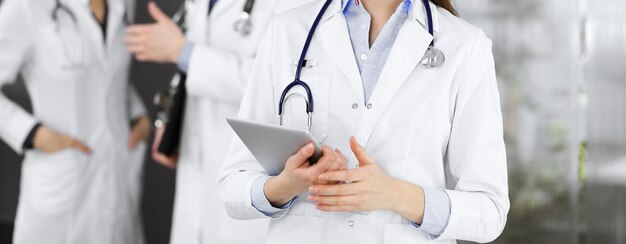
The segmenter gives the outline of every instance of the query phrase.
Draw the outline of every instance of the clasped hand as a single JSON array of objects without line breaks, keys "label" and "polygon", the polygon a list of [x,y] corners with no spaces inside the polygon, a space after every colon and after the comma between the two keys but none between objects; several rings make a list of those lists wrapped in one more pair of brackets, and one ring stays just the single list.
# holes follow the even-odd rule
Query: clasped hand
[{"label": "clasped hand", "polygon": [[332,171],[334,172],[325,172],[319,175],[319,180],[338,182],[349,182],[351,183],[328,184],[315,184],[309,187],[310,194],[309,199],[317,203],[317,208],[323,211],[370,211],[382,209],[393,209],[393,199],[397,194],[396,179],[388,176],[384,173],[367,153],[362,146],[359,145],[354,138],[350,138],[350,146],[359,163],[359,167],[355,169]]},{"label": "clasped hand", "polygon": [[360,211],[391,210],[412,221],[419,224],[422,222],[424,209],[424,193],[421,187],[405,181],[389,176],[383,172],[362,146],[361,147],[353,136],[350,140],[351,149],[359,163],[359,167],[355,169],[347,169],[345,165],[346,157],[338,150],[332,150],[327,147],[323,147],[324,154],[317,164],[311,165],[306,161],[313,153],[313,145],[307,145],[289,159],[283,172],[278,176],[270,178],[264,187],[267,199],[275,206],[283,206],[297,195],[308,190],[310,194],[308,199],[315,202],[318,209],[324,211]]}]

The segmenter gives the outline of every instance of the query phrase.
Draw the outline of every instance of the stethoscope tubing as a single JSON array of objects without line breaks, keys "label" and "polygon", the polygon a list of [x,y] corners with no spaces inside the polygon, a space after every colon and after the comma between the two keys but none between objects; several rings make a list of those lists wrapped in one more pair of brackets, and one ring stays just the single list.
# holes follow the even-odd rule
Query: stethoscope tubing
[{"label": "stethoscope tubing", "polygon": [[323,16],[329,7],[332,0],[326,0],[322,8],[316,17],[308,34],[303,48],[297,65],[294,79],[283,91],[280,98],[279,103],[278,114],[281,119],[284,111],[284,106],[285,98],[291,89],[297,86],[303,87],[307,94],[307,113],[312,114],[314,110],[314,105],[312,93],[310,87],[305,82],[300,79],[306,55],[309,49],[312,39],[317,28]]},{"label": "stethoscope tubing", "polygon": [[[303,87],[306,93],[307,112],[309,119],[309,130],[311,126],[312,116],[314,109],[313,95],[310,88],[307,83],[301,80],[301,74],[304,64],[306,56],[310,47],[311,42],[323,15],[325,14],[332,0],[326,0],[320,11],[316,17],[309,31],[300,56],[297,65],[294,79],[283,91],[280,98],[278,106],[278,110],[279,124],[282,125],[282,118],[284,111],[284,105],[287,95],[294,87],[299,86]],[[423,3],[426,10],[428,31],[433,38],[429,46],[427,53],[431,52],[435,54],[435,57],[427,59],[427,62],[423,63],[427,68],[432,68],[441,65],[445,59],[445,55],[439,50],[434,47],[435,42],[434,35],[434,27],[432,14],[432,10],[430,6],[429,0],[423,0]],[[429,61],[436,60],[439,58],[440,63]]]},{"label": "stethoscope tubing", "polygon": [[[433,23],[432,11],[430,5],[429,0],[423,0],[423,4],[424,4],[427,16],[428,22],[427,20],[428,30],[429,34],[434,37],[434,28]],[[430,44],[431,47],[434,47],[434,38],[433,39]]]}]

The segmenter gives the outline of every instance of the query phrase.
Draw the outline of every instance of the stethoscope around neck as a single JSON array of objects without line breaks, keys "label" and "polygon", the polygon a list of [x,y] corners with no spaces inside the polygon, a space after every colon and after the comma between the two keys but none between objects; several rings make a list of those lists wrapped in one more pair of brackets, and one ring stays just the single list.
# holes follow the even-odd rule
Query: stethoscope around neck
[{"label": "stethoscope around neck", "polygon": [[[306,105],[308,128],[310,131],[312,124],[312,120],[314,108],[313,96],[310,88],[308,84],[300,79],[305,60],[306,55],[308,51],[313,37],[322,17],[329,7],[332,0],[326,0],[326,1],[315,19],[309,32],[300,56],[296,69],[294,81],[289,84],[284,89],[281,95],[278,106],[278,121],[279,125],[283,126],[283,118],[285,102],[293,98],[300,98],[305,100]],[[445,60],[445,56],[442,51],[436,48],[433,40],[430,44],[420,63],[428,68],[434,68],[442,66]],[[426,11],[428,22],[428,31],[434,38],[432,11],[428,0],[423,0]],[[306,97],[298,93],[288,94],[292,89],[298,86],[302,87],[306,93]]]},{"label": "stethoscope around neck", "polygon": [[[255,4],[255,0],[246,0],[242,11],[239,17],[235,22],[233,26],[234,31],[239,32],[243,37],[249,36],[252,31],[253,25],[251,19],[251,15]],[[175,23],[185,31],[186,29],[185,24],[187,11],[184,3],[177,11],[172,18]],[[209,7],[207,13],[211,14],[213,8],[217,1],[218,0],[209,0]]]}]

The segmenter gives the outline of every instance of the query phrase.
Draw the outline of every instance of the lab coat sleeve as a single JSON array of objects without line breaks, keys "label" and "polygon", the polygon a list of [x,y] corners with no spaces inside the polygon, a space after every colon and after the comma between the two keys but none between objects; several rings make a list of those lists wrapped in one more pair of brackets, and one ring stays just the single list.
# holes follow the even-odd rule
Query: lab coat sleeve
[{"label": "lab coat sleeve", "polygon": [[491,42],[482,31],[478,31],[474,48],[469,57],[465,71],[461,70],[459,87],[456,96],[454,107],[453,123],[447,151],[445,165],[448,188],[447,192],[450,198],[451,206],[451,212],[446,230],[435,240],[457,239],[484,243],[493,241],[501,234],[505,226],[509,207],[506,157],[505,146],[503,139],[503,125],[491,46]]},{"label": "lab coat sleeve", "polygon": [[[4,0],[0,8],[0,88],[6,84],[14,82],[31,54],[32,44],[32,36],[31,32],[33,28],[31,12],[26,5],[28,1],[18,0]],[[33,127],[37,122],[33,116],[28,113],[21,107],[9,99],[0,91],[0,138],[18,153],[22,153],[24,141]]]},{"label": "lab coat sleeve", "polygon": [[[219,185],[221,198],[225,205],[226,212],[232,217],[236,219],[275,218],[279,218],[285,215],[286,211],[275,215],[267,216],[252,205],[252,189],[255,182],[258,178],[268,175],[239,138],[234,134],[231,145],[221,169],[219,180]],[[273,45],[271,34],[272,27],[262,43],[251,75],[255,79],[251,79],[245,91],[238,117],[244,119],[268,123],[276,123],[274,101],[272,65],[271,65]]]},{"label": "lab coat sleeve", "polygon": [[131,82],[128,87],[128,99],[129,105],[128,103],[130,115],[131,120],[137,119],[142,116],[147,115],[147,112],[144,104],[134,85]]},{"label": "lab coat sleeve", "polygon": [[193,48],[187,72],[186,88],[189,95],[193,96],[206,97],[231,104],[238,104],[240,101],[246,86],[246,82],[250,76],[251,69],[254,63],[254,56],[246,57],[241,57],[231,52],[205,45],[196,44]]}]

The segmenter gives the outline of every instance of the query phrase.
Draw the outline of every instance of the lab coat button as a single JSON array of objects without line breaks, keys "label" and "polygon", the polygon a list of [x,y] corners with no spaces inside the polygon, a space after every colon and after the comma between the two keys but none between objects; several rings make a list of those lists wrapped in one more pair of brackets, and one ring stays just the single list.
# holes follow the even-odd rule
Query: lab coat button
[{"label": "lab coat button", "polygon": [[367,104],[366,107],[369,111],[372,107],[372,104],[370,103],[371,104]]},{"label": "lab coat button", "polygon": [[367,55],[366,54],[362,54],[361,57],[362,60],[366,60],[367,59]]},{"label": "lab coat button", "polygon": [[357,103],[353,103],[352,106],[353,109],[357,109],[358,108],[358,104]]},{"label": "lab coat button", "polygon": [[353,220],[348,220],[347,223],[349,227],[354,227],[355,224]]}]

